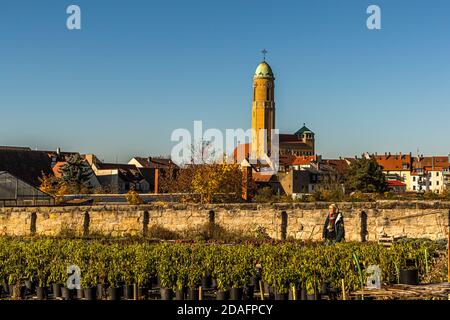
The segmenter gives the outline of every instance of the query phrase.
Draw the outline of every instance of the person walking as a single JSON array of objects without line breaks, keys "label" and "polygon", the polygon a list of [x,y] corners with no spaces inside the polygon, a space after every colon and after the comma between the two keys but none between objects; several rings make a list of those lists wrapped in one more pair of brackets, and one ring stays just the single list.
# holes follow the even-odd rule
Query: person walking
[{"label": "person walking", "polygon": [[324,224],[323,231],[323,240],[326,241],[336,242],[340,242],[345,240],[345,232],[343,215],[340,213],[338,208],[336,204],[330,204],[328,212],[327,217]]}]

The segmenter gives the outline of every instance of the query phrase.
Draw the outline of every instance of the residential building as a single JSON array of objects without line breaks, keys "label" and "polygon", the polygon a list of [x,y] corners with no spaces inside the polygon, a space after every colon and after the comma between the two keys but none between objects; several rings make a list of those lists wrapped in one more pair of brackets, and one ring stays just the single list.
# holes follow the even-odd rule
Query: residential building
[{"label": "residential building", "polygon": [[386,176],[386,180],[391,181],[389,180],[399,181],[406,184],[406,191],[412,191],[412,183],[411,179],[412,165],[412,158],[411,154],[403,154],[401,153],[397,154],[385,153],[384,155],[380,155],[376,154],[370,156],[375,159],[380,166],[383,167],[383,172]]},{"label": "residential building", "polygon": [[85,155],[85,158],[91,166],[101,185],[108,191],[115,193],[126,193],[130,190],[133,189],[141,193],[153,193],[155,188],[155,168],[150,168],[138,167],[133,164],[125,164],[103,163],[94,155]]}]

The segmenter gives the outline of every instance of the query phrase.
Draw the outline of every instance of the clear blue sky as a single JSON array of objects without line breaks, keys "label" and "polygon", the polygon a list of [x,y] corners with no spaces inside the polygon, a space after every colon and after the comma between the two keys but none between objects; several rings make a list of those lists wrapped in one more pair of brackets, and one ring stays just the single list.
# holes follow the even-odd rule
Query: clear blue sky
[{"label": "clear blue sky", "polygon": [[[268,59],[276,76],[277,127],[283,132],[293,132],[305,122],[317,135],[317,153],[327,157],[350,156],[364,152],[415,152],[419,147],[421,154],[450,154],[450,0],[397,0],[393,1],[337,0],[282,1],[248,0],[167,0],[149,1],[2,0],[0,6],[0,145],[17,145],[95,153],[105,161],[127,161],[131,156],[169,154],[172,146],[170,135],[175,128],[193,129],[193,120],[203,120],[205,128],[249,128],[251,124],[252,75],[261,58],[261,48],[269,50]],[[66,30],[66,9],[71,3],[80,5],[82,12],[82,31]],[[368,4],[378,4],[382,10],[382,31],[369,31],[366,26]]]}]

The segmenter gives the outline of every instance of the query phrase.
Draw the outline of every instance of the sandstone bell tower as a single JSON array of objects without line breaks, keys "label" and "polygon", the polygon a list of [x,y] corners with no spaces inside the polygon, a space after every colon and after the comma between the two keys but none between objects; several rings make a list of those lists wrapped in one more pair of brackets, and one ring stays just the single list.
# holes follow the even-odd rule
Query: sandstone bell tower
[{"label": "sandstone bell tower", "polygon": [[271,68],[265,60],[258,65],[253,78],[253,92],[252,115],[252,149],[251,147],[252,156],[259,160],[266,154],[270,157],[271,147],[271,136],[272,132],[275,128],[275,116],[274,81],[275,79]]}]

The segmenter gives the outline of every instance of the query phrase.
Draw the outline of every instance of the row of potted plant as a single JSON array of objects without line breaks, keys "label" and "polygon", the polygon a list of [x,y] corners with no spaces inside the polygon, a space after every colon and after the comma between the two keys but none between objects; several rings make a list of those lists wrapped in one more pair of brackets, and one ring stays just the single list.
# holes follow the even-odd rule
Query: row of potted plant
[{"label": "row of potted plant", "polygon": [[308,295],[310,299],[316,299],[321,293],[338,292],[342,289],[342,279],[348,292],[359,289],[366,281],[365,270],[371,265],[380,265],[384,282],[396,283],[399,278],[399,271],[406,266],[407,261],[412,261],[421,274],[425,273],[431,260],[439,249],[434,242],[419,242],[407,241],[395,244],[390,248],[385,248],[377,244],[345,243],[333,245],[294,243],[251,245],[226,245],[165,243],[155,244],[134,242],[118,243],[94,241],[51,239],[28,240],[22,239],[0,238],[0,281],[10,286],[11,296],[24,296],[23,288],[36,287],[34,292],[39,299],[46,299],[48,287],[52,286],[54,296],[68,298],[73,294],[66,286],[68,277],[67,266],[77,266],[81,271],[81,290],[76,294],[80,298],[91,299],[109,297],[109,299],[131,298],[135,297],[135,288],[141,288],[141,296],[158,280],[162,299],[198,299],[201,295],[198,288],[211,287],[212,281],[217,291],[217,298],[241,300],[245,296],[252,299],[255,290],[264,290],[276,299],[299,299]]}]

